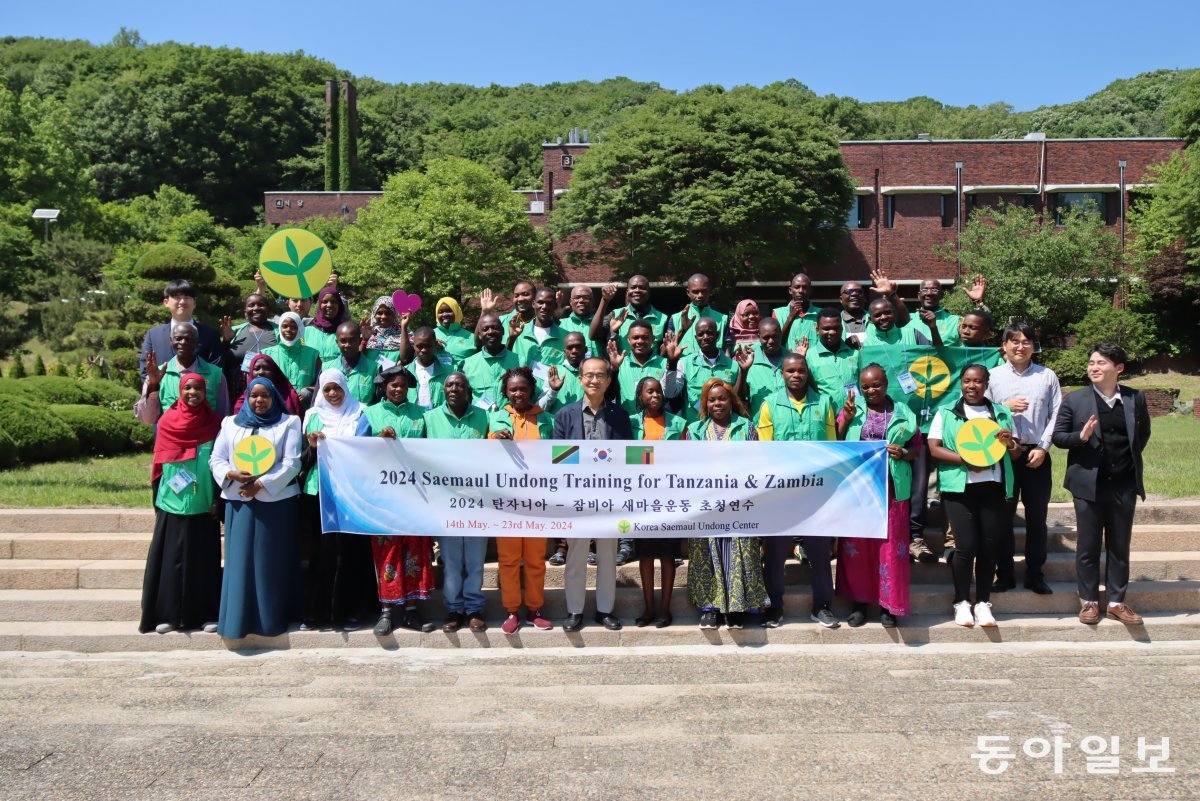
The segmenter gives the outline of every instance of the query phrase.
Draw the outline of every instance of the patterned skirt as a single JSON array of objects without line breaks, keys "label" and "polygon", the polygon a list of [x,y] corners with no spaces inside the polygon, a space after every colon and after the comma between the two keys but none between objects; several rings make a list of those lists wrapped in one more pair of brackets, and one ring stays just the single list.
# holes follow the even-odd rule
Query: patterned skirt
[{"label": "patterned skirt", "polygon": [[380,602],[387,604],[400,604],[429,598],[435,586],[435,579],[432,564],[431,538],[422,536],[372,536],[371,540]]},{"label": "patterned skirt", "polygon": [[689,539],[688,589],[690,602],[702,612],[713,611],[724,613],[758,612],[770,605],[765,586],[762,567],[762,538],[730,537]]}]

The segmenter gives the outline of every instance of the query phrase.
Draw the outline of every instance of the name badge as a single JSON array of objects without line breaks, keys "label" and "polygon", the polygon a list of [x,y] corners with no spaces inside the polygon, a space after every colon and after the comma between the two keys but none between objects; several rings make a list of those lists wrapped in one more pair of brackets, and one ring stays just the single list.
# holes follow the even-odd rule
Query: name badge
[{"label": "name badge", "polygon": [[856,382],[851,382],[845,384],[843,388],[843,394],[847,395],[852,392],[858,393],[858,386]]},{"label": "name badge", "polygon": [[486,411],[492,411],[494,408],[494,402],[487,393],[475,398],[473,405],[478,407]]},{"label": "name badge", "polygon": [[452,364],[452,357],[448,354],[443,352],[436,357],[439,362],[444,365],[448,366]]},{"label": "name badge", "polygon": [[182,469],[173,476],[171,480],[167,482],[169,487],[178,495],[196,483],[196,479],[186,469]]},{"label": "name badge", "polygon": [[536,379],[541,382],[548,382],[549,378],[549,368],[547,365],[537,361],[534,361],[529,364],[531,371]]},{"label": "name badge", "polygon": [[896,379],[903,391],[907,394],[911,394],[917,391],[918,387],[916,382],[909,371],[905,371],[897,374]]},{"label": "name badge", "polygon": [[242,372],[249,373],[250,369],[250,364],[254,357],[259,354],[251,352],[245,354],[240,368]]}]

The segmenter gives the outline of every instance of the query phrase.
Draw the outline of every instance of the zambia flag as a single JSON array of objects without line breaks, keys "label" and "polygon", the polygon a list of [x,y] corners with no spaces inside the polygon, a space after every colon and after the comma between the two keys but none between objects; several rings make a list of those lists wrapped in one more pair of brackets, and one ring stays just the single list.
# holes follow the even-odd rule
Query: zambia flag
[{"label": "zambia flag", "polygon": [[[997,347],[949,346],[943,347],[904,345],[866,345],[859,351],[859,370],[874,362],[884,367],[888,380],[888,394],[895,402],[907,404],[915,415],[922,432],[927,433],[934,416],[940,409],[953,406],[961,396],[961,373],[970,364],[980,364],[990,369],[1000,363],[1001,355]],[[906,372],[911,380],[911,392],[906,392],[902,378]]]},{"label": "zambia flag", "polygon": [[626,465],[645,464],[654,464],[654,446],[626,446]]}]

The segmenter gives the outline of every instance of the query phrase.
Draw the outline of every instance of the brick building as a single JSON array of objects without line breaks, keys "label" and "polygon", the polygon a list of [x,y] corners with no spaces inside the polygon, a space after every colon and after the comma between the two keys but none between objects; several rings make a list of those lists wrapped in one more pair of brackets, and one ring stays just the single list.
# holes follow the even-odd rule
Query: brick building
[{"label": "brick building", "polygon": [[[867,279],[871,270],[879,266],[904,285],[910,297],[921,279],[933,277],[950,284],[956,278],[956,264],[934,255],[935,245],[954,245],[963,223],[974,209],[1004,202],[1022,204],[1055,216],[1068,207],[1088,205],[1098,210],[1112,230],[1125,236],[1125,215],[1148,166],[1164,161],[1183,146],[1182,140],[1143,138],[1111,139],[1048,139],[1037,133],[1023,139],[966,140],[843,141],[839,146],[857,189],[837,263],[807,265],[818,298],[833,298],[842,280]],[[590,144],[574,130],[566,142],[543,143],[542,187],[521,191],[531,223],[543,227],[557,200],[568,190],[576,161],[585,157]],[[317,215],[341,214],[351,218],[378,192],[267,192],[264,197],[267,223],[284,224]],[[561,258],[569,243],[556,240],[553,248],[565,283],[603,284],[611,275],[606,265],[571,266]],[[788,275],[746,285],[745,294],[763,301],[783,301]]]}]

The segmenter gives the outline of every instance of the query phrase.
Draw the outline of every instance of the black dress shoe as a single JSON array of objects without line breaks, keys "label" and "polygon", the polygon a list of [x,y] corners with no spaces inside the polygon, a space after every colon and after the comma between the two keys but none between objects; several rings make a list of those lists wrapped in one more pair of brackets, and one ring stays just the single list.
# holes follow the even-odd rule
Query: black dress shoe
[{"label": "black dress shoe", "polygon": [[992,586],[991,591],[993,593],[1002,593],[1015,588],[1015,581],[1009,581],[998,579],[996,579]]},{"label": "black dress shoe", "polygon": [[611,613],[603,614],[598,612],[595,617],[596,622],[601,625],[606,629],[611,631],[620,630],[622,626],[621,620]]},{"label": "black dress shoe", "polygon": [[1035,593],[1041,595],[1048,595],[1053,593],[1052,588],[1046,583],[1044,579],[1038,578],[1024,581],[1024,586]]},{"label": "black dress shoe", "polygon": [[583,619],[582,614],[569,614],[563,624],[563,630],[569,633],[579,632],[583,626]]}]

